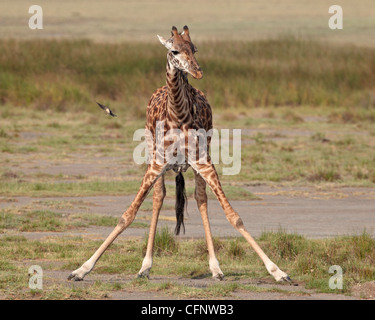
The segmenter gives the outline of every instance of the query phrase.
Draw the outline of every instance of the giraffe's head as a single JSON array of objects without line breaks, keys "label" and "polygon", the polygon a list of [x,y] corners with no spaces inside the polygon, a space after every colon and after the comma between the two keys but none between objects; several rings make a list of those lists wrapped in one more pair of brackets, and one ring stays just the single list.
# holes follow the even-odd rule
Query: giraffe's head
[{"label": "giraffe's head", "polygon": [[197,49],[191,41],[188,27],[184,25],[183,32],[179,33],[176,27],[172,26],[172,36],[167,40],[162,37],[158,35],[160,41],[168,50],[167,58],[169,62],[176,68],[182,71],[190,74],[196,79],[201,79],[203,76],[203,72],[200,67],[194,55],[197,51]]}]

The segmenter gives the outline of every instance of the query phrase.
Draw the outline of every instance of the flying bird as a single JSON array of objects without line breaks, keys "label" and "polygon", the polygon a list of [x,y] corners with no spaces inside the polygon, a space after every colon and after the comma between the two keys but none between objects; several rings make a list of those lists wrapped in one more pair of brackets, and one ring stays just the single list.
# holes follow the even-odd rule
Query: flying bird
[{"label": "flying bird", "polygon": [[106,111],[107,114],[113,117],[114,117],[118,116],[112,112],[111,109],[110,109],[107,107],[97,102],[98,106],[105,111]]}]

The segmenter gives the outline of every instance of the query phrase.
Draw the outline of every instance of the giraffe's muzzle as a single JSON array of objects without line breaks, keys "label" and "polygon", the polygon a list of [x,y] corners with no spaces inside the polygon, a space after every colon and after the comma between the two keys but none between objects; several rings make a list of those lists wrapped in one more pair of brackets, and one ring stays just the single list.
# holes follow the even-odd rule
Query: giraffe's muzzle
[{"label": "giraffe's muzzle", "polygon": [[202,79],[203,77],[203,72],[202,70],[198,70],[196,71],[191,73],[191,75],[192,75],[194,79]]}]

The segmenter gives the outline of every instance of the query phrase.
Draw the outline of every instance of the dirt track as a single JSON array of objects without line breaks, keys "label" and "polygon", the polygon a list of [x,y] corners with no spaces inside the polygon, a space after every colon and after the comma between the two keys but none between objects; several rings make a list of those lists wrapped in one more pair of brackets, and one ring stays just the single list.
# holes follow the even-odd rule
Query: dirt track
[{"label": "dirt track", "polygon": [[[260,186],[249,186],[247,189],[263,199],[254,201],[229,201],[241,217],[246,227],[253,236],[257,237],[264,231],[276,231],[281,228],[290,232],[295,232],[310,238],[318,238],[331,237],[339,235],[357,234],[365,231],[375,237],[375,190],[368,188],[344,188],[324,190],[318,190],[311,188],[275,188]],[[57,200],[61,201],[78,200],[91,204],[89,210],[95,213],[119,217],[130,204],[134,196],[97,196],[76,198],[69,197],[61,198],[40,198],[36,200]],[[236,237],[240,235],[228,222],[217,200],[209,200],[209,214],[212,231],[215,237]],[[179,236],[183,238],[204,238],[204,233],[201,218],[194,199],[188,199],[188,211],[186,223],[186,233]],[[175,225],[173,210],[162,210],[159,222],[159,226],[167,225],[173,229]],[[0,203],[0,209],[9,206],[21,206],[30,204],[36,198],[22,197],[17,197],[17,203]],[[110,227],[90,228],[84,232],[101,237],[106,235],[113,229]],[[143,237],[146,230],[137,228],[130,228],[120,236],[125,238],[130,236]],[[151,212],[138,212],[137,219],[147,219],[151,217]],[[35,232],[37,233],[25,233],[26,237],[42,237],[46,234]],[[83,212],[80,208],[64,209],[68,213]],[[164,203],[174,206],[174,199],[167,198]]]},{"label": "dirt track", "polygon": [[[310,188],[275,188],[260,186],[251,186],[247,188],[263,200],[251,201],[230,201],[241,216],[247,229],[256,237],[260,235],[262,231],[277,231],[279,228],[304,235],[309,238],[332,237],[338,235],[361,233],[364,229],[369,233],[375,236],[375,221],[374,217],[375,199],[375,190],[363,188],[346,188],[323,190],[318,190]],[[236,291],[231,298],[238,299],[356,299],[359,294],[353,297],[329,294],[318,294],[311,290],[307,290],[301,286],[278,285],[263,279],[249,279],[244,282],[261,287],[267,287],[279,288],[291,294],[272,292],[265,293]],[[121,197],[105,196],[103,197],[84,197],[78,199],[91,204],[92,210],[97,213],[119,217],[122,213],[131,203],[133,196]],[[223,212],[217,201],[209,200],[209,211],[212,230],[215,237],[230,237],[239,235],[227,221]],[[112,229],[111,227],[93,227],[82,230],[78,230],[70,232],[32,232],[22,233],[25,237],[33,239],[41,239],[46,236],[83,235],[95,239],[104,239]],[[193,199],[189,199],[188,214],[186,224],[186,232],[181,238],[204,238],[204,233],[199,212]],[[111,299],[171,299],[171,297],[156,293],[118,291],[112,293]],[[191,286],[206,286],[212,283],[211,278],[199,279],[168,278],[154,275],[151,281],[171,281]],[[93,274],[88,276],[83,282],[75,283],[76,286],[85,286],[97,280],[124,282],[131,281],[133,277],[118,278],[118,276]],[[66,279],[66,274],[62,272],[45,270],[46,281],[70,284]],[[170,210],[163,210],[160,217],[159,226],[166,225],[173,228],[175,224],[173,220],[174,212]],[[146,231],[142,228],[129,228],[120,237],[124,239],[131,237],[143,237]],[[18,197],[15,203],[0,203],[0,207],[13,206],[23,206],[31,203],[36,198]],[[137,219],[147,218],[152,213],[140,212]],[[59,200],[77,200],[77,198],[55,198]],[[166,199],[166,203],[173,205],[173,199]],[[37,200],[53,200],[54,198],[43,198]],[[69,209],[70,214],[76,209]]]},{"label": "dirt track", "polygon": [[[271,279],[262,279],[260,280],[248,279],[246,280],[235,280],[238,283],[255,286],[260,289],[279,289],[283,292],[253,292],[241,290],[237,290],[232,293],[231,297],[226,299],[253,300],[357,300],[358,296],[347,296],[339,294],[333,294],[317,293],[312,290],[305,289],[303,286],[291,286],[287,284],[277,284]],[[123,290],[111,292],[110,298],[117,300],[176,300],[176,297],[156,292],[152,292],[126,291]],[[177,277],[170,277],[154,275],[150,277],[150,281],[155,282],[164,282],[168,281],[178,284],[182,284],[189,287],[202,288],[212,285],[213,281],[210,277],[202,279],[189,279]],[[135,276],[128,276],[102,275],[97,274],[87,276],[83,282],[74,282],[75,287],[81,287],[93,285],[98,280],[107,282],[126,283],[131,282]],[[66,280],[66,273],[59,271],[47,271],[44,275],[44,282],[50,285],[58,283],[66,283],[67,286],[72,284]],[[375,285],[372,289],[374,291]]]}]

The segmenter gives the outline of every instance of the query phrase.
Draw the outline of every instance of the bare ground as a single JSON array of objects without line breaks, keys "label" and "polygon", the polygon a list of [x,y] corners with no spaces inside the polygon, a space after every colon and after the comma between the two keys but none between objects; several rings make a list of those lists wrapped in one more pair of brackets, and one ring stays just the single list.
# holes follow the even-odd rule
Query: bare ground
[{"label": "bare ground", "polygon": [[[375,205],[375,190],[368,188],[340,188],[318,189],[309,187],[291,188],[281,187],[249,186],[246,188],[262,199],[255,201],[229,201],[242,218],[246,227],[253,236],[257,237],[264,231],[276,231],[281,229],[300,234],[310,238],[320,238],[361,233],[365,230],[375,237],[375,221],[373,217]],[[52,209],[58,212],[79,213],[83,211],[118,217],[126,210],[135,196],[94,196],[92,197],[51,197],[45,198],[15,197],[13,202],[0,202],[0,208],[31,205],[37,201],[53,201],[78,203],[75,207],[64,209]],[[229,224],[217,200],[209,200],[209,214],[212,231],[215,237],[235,237],[239,236],[238,232]],[[194,199],[189,199],[186,220],[186,233],[179,236],[183,238],[204,238],[204,233],[201,218]],[[108,234],[112,229],[111,227],[94,227],[81,231],[74,231],[74,233],[85,234],[95,237],[102,237]],[[173,210],[162,210],[159,222],[159,226],[167,225],[173,229],[175,223]],[[121,236],[126,238],[130,236],[143,237],[146,230],[137,228],[132,228],[125,231]],[[63,235],[64,233],[51,233],[29,232],[24,235],[31,238],[38,238],[48,235]],[[135,220],[146,221],[150,219],[151,213],[140,211]],[[164,202],[170,206],[174,206],[174,199],[168,198]]]},{"label": "bare ground", "polygon": [[[276,231],[281,228],[285,230],[298,233],[310,238],[320,238],[359,233],[365,229],[371,235],[375,236],[375,221],[373,217],[375,205],[375,190],[366,188],[331,188],[327,189],[305,188],[275,188],[263,186],[254,186],[248,185],[248,189],[263,199],[256,201],[231,201],[234,208],[238,211],[250,233],[256,237],[260,235],[262,231]],[[375,298],[375,285],[370,283],[355,287],[351,297],[338,294],[321,294],[305,288],[302,283],[297,286],[291,286],[284,284],[276,284],[268,279],[247,279],[245,280],[235,280],[245,284],[251,284],[261,289],[266,288],[282,289],[282,292],[249,292],[237,289],[229,299],[285,299],[306,300],[317,299],[322,300]],[[66,209],[54,209],[54,211],[74,213],[82,212],[83,208],[89,212],[120,217],[122,213],[131,203],[133,196],[98,196],[92,197],[41,198],[19,197],[14,198],[12,202],[0,201],[0,207],[32,205],[36,201],[58,201],[78,203],[77,207]],[[97,280],[108,282],[114,281],[119,283],[132,281],[135,277],[92,273],[87,276],[83,282],[68,282],[66,272],[56,271],[50,271],[46,268],[45,273],[45,285],[64,284],[77,287],[90,285]],[[20,234],[30,239],[42,239],[46,237],[79,235],[92,239],[105,239],[113,227],[91,227],[86,229],[63,232],[17,232],[11,231],[4,234]],[[237,232],[227,221],[224,214],[217,201],[209,200],[210,219],[213,233],[215,237],[227,237],[238,236]],[[204,233],[199,212],[193,199],[189,199],[188,213],[186,224],[186,233],[181,235],[182,239],[197,238],[204,238]],[[156,292],[144,292],[123,290],[111,292],[109,299],[134,299],[139,300],[160,299],[167,300],[176,298]],[[151,281],[180,283],[192,287],[206,287],[214,282],[207,273],[207,277],[196,279],[190,279],[178,277],[167,277],[152,275]],[[175,224],[173,210],[163,210],[160,217],[159,226],[166,225],[173,229]],[[143,238],[147,230],[143,228],[129,228],[119,237],[123,239],[136,238]],[[149,219],[151,212],[139,212],[137,219],[141,221]],[[168,198],[165,202],[172,205],[175,200]]]},{"label": "bare ground", "polygon": [[[292,286],[287,284],[275,284],[272,279],[248,279],[244,280],[236,280],[237,283],[251,285],[260,289],[279,289],[283,292],[253,292],[242,290],[237,290],[233,292],[231,296],[223,299],[244,300],[336,300],[357,300],[359,297],[336,294],[317,293],[313,290],[309,290],[300,285],[296,286]],[[158,292],[148,292],[125,290],[112,291],[108,297],[109,299],[120,300],[176,300],[175,296],[166,295]],[[150,279],[150,281],[157,282],[169,282],[195,288],[204,288],[210,286],[214,281],[210,277],[197,279],[190,279],[179,277],[170,277],[154,275]],[[136,276],[122,276],[99,274],[87,276],[84,281],[73,283],[77,287],[91,286],[97,280],[106,282],[127,283],[131,282]],[[60,284],[65,283],[68,287],[73,284],[66,280],[66,273],[59,271],[47,271],[44,276],[46,285]],[[189,298],[182,298],[184,299],[189,300]]]}]

